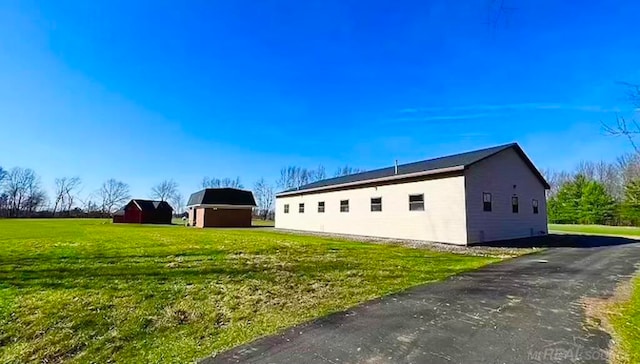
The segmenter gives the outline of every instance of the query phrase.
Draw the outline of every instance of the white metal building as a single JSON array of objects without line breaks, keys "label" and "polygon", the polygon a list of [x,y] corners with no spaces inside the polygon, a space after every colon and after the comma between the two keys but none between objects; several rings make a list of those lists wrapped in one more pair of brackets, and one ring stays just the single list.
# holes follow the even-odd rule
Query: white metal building
[{"label": "white metal building", "polygon": [[441,242],[461,245],[544,235],[548,233],[545,192],[549,185],[517,143],[464,153],[324,180],[279,193],[276,197],[276,228],[295,230]]}]

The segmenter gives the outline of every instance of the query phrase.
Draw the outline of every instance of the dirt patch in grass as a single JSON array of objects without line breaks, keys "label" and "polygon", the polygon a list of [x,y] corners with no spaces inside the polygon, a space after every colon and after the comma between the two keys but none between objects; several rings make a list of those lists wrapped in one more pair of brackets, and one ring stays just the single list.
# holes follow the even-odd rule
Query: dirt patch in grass
[{"label": "dirt patch in grass", "polygon": [[[607,332],[612,338],[609,346],[608,357],[611,364],[627,364],[636,363],[631,360],[629,349],[625,347],[629,344],[627,338],[623,337],[623,330],[620,325],[625,323],[626,306],[631,302],[634,292],[633,281],[626,281],[617,286],[612,296],[605,298],[585,298],[582,302],[587,320],[586,325],[589,327],[601,329]],[[631,344],[637,346],[640,342]]]}]

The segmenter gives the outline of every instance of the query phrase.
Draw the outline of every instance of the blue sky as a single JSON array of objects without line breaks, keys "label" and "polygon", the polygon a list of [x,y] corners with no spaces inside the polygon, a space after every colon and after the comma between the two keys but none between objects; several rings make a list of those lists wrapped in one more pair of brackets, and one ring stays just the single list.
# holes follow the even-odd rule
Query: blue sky
[{"label": "blue sky", "polygon": [[545,1],[502,0],[364,1],[252,1],[169,2],[0,1],[0,167],[33,167],[49,189],[55,177],[80,175],[84,183],[84,195],[98,188],[101,182],[112,177],[129,183],[135,197],[147,197],[152,184],[173,177],[186,195],[197,189],[203,176],[240,177],[247,188],[260,177],[275,180],[281,167],[288,165],[314,167],[322,163],[330,173],[343,164],[368,169],[389,166],[397,158],[403,163],[517,140],[540,168],[570,168],[583,159],[611,159],[630,150],[626,141],[603,135],[600,122],[614,120],[616,113],[630,117],[634,112],[619,81],[640,82],[640,39],[634,31],[640,6],[636,1]]}]

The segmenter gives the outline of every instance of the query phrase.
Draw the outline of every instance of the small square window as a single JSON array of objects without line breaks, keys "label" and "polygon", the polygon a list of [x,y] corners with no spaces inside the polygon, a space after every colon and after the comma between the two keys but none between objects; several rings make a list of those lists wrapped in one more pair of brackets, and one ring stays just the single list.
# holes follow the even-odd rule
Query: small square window
[{"label": "small square window", "polygon": [[533,213],[535,214],[539,214],[539,209],[538,200],[534,199],[532,201]]},{"label": "small square window", "polygon": [[513,196],[512,199],[512,212],[514,213],[518,213],[519,211],[519,201],[517,196]]},{"label": "small square window", "polygon": [[418,194],[414,195],[409,195],[409,210],[412,211],[423,211],[425,210],[424,203],[424,194]]},{"label": "small square window", "polygon": [[299,206],[299,213],[304,213],[304,203],[300,203]]},{"label": "small square window", "polygon": [[341,200],[340,203],[340,212],[349,212],[349,200]]},{"label": "small square window", "polygon": [[492,210],[492,197],[491,193],[483,193],[483,211],[487,212],[491,212]]},{"label": "small square window", "polygon": [[284,213],[288,214],[289,212],[289,204],[285,204],[284,207]]},{"label": "small square window", "polygon": [[371,198],[371,211],[375,211],[378,212],[382,211],[382,198],[378,197],[379,198]]},{"label": "small square window", "polygon": [[318,213],[324,213],[325,211],[325,202],[318,202]]}]

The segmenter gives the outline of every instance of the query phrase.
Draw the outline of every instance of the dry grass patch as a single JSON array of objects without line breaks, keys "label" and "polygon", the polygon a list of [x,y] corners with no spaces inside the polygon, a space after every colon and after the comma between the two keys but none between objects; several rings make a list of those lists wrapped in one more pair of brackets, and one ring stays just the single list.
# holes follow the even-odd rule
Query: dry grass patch
[{"label": "dry grass patch", "polygon": [[603,329],[613,337],[609,350],[610,362],[614,364],[629,364],[640,363],[640,276],[633,280],[619,285],[612,296],[607,298],[586,298],[583,302],[587,319],[587,325]]}]

